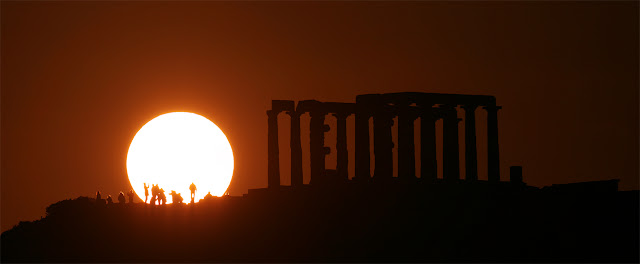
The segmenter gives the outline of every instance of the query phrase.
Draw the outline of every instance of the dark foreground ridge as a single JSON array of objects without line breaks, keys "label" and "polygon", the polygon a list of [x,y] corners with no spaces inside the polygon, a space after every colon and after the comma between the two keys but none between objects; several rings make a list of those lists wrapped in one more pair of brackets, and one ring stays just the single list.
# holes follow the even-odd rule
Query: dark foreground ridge
[{"label": "dark foreground ridge", "polygon": [[497,184],[480,181],[469,183],[436,182],[405,184],[400,181],[363,184],[350,183],[334,186],[264,189],[252,190],[243,197],[228,196],[206,199],[195,205],[173,204],[154,206],[141,203],[100,205],[93,198],[81,197],[56,203],[48,207],[46,218],[32,222],[23,222],[1,235],[2,262],[303,262],[588,262],[638,262],[639,191],[617,191],[617,180],[569,185],[557,185],[543,189],[507,182]]}]

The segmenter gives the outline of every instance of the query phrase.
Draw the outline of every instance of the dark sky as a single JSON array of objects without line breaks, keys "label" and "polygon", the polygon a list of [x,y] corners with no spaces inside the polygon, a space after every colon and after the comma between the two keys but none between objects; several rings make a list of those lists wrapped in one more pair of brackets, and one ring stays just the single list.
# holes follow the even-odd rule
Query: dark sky
[{"label": "dark sky", "polygon": [[[131,188],[126,173],[125,163],[128,146],[138,129],[151,119],[166,112],[187,111],[201,114],[216,123],[229,138],[235,155],[235,170],[229,193],[240,196],[251,188],[266,187],[267,110],[271,99],[280,99],[354,102],[357,94],[411,91],[439,93],[492,94],[503,108],[499,113],[500,143],[502,180],[508,180],[508,166],[523,165],[525,182],[534,186],[618,178],[623,190],[638,189],[638,69],[638,2],[548,2],[143,2],[11,2],[1,1],[1,96],[2,178],[1,182],[2,232],[21,221],[38,219],[49,204],[82,195],[93,196],[96,190],[113,195]],[[481,127],[479,123],[480,179],[486,179],[486,162]],[[288,153],[282,153],[283,180],[288,181]],[[281,148],[288,149],[287,129],[282,126]],[[335,166],[335,160],[330,156],[327,167]]]}]

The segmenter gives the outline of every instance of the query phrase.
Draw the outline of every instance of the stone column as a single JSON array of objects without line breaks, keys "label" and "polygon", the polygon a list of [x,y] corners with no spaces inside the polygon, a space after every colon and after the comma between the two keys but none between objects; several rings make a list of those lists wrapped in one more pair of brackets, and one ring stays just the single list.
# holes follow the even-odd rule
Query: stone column
[{"label": "stone column", "polygon": [[325,155],[328,154],[324,146],[324,132],[328,131],[328,126],[324,124],[325,118],[325,112],[315,110],[310,112],[311,117],[310,124],[310,155],[311,175],[310,184],[318,183],[323,180],[321,178],[325,169]]},{"label": "stone column", "polygon": [[300,122],[300,117],[301,113],[294,111],[287,111],[291,118],[291,133],[290,137],[291,159],[291,186],[299,186],[303,185],[303,178],[302,155],[301,141]]},{"label": "stone column", "polygon": [[268,188],[272,189],[280,187],[280,185],[279,153],[278,132],[278,123],[277,116],[280,113],[272,110],[267,110],[268,120]]},{"label": "stone column", "polygon": [[398,116],[398,178],[412,179],[416,179],[415,166],[415,155],[414,132],[414,125],[415,115],[408,104],[404,106],[401,106]]},{"label": "stone column", "polygon": [[465,105],[461,107],[465,110],[465,166],[466,172],[465,179],[468,181],[477,181],[478,177],[477,170],[477,157],[476,134],[475,109],[477,108],[477,105]]},{"label": "stone column", "polygon": [[424,181],[432,181],[437,179],[437,170],[436,147],[436,140],[435,123],[437,120],[435,110],[430,104],[428,105],[422,106],[421,121],[421,131],[420,129],[421,137],[421,179]]},{"label": "stone column", "polygon": [[337,138],[336,145],[337,157],[337,161],[336,170],[339,177],[343,179],[348,179],[348,159],[347,136],[347,129],[346,120],[350,113],[336,113],[332,115],[337,118]]},{"label": "stone column", "polygon": [[392,139],[392,133],[393,119],[394,115],[387,109],[379,109],[381,110],[374,115],[374,147],[375,165],[374,178],[380,179],[393,177],[393,155],[392,151],[394,146]]},{"label": "stone column", "polygon": [[455,180],[460,179],[459,166],[458,122],[460,121],[457,116],[455,105],[445,105],[441,106],[444,112],[443,125],[443,180]]},{"label": "stone column", "polygon": [[483,108],[487,111],[487,118],[488,152],[488,180],[491,182],[496,182],[500,181],[500,167],[499,154],[498,131],[498,124],[497,111],[503,107],[497,106],[487,106]]},{"label": "stone column", "polygon": [[367,181],[371,178],[370,171],[370,164],[369,125],[369,121],[370,115],[363,109],[358,109],[355,116],[355,174],[354,179],[358,181]]}]

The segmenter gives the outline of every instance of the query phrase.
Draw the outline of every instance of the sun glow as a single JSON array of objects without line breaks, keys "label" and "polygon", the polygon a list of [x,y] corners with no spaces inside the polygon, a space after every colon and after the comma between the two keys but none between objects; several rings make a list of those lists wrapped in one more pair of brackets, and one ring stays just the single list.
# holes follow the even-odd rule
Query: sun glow
[{"label": "sun glow", "polygon": [[[180,193],[186,204],[190,201],[190,192],[189,187],[192,182],[196,185],[195,203],[209,192],[215,196],[222,196],[226,191],[232,178],[234,166],[234,161],[231,146],[225,135],[213,122],[202,116],[193,113],[183,112],[174,112],[161,115],[148,122],[137,132],[132,141],[128,151],[126,164],[129,180],[135,192],[141,199],[145,200],[144,184],[157,184],[164,189],[168,204],[172,202],[171,191],[173,190]],[[147,202],[151,199],[151,187],[149,187],[149,198]]]}]

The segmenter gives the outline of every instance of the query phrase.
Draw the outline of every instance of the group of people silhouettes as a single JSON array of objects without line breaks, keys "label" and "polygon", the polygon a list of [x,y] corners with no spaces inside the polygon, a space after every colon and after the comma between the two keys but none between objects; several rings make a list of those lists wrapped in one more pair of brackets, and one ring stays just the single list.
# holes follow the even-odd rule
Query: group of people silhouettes
[{"label": "group of people silhouettes", "polygon": [[[149,187],[151,187],[151,196],[150,204],[156,204],[162,205],[166,204],[166,199],[165,190],[159,187],[158,184],[153,184],[150,186],[144,183],[145,195],[145,203],[147,203],[149,195]],[[105,199],[101,199],[103,198],[99,190],[96,194],[96,202],[104,204],[106,200],[106,204],[111,204],[114,202],[110,194],[109,196]],[[170,194],[172,198],[173,203],[178,204],[183,203],[183,199],[180,193],[176,193],[173,189]],[[195,193],[197,189],[193,182],[189,187],[191,194],[191,203],[195,203]],[[118,196],[118,203],[123,204],[126,202],[125,198],[125,194],[121,191]],[[134,192],[131,189],[127,194],[129,203],[133,203]]]},{"label": "group of people silhouettes", "polygon": [[[99,203],[104,204],[105,202],[108,204],[112,204],[114,203],[112,198],[110,194],[106,199],[102,199],[101,191],[97,191],[99,192],[96,192],[96,201]],[[126,203],[125,194],[121,191],[118,196],[118,203],[122,204]],[[133,203],[134,194],[133,190],[131,190],[127,193],[128,199],[128,203]]]},{"label": "group of people silhouettes", "polygon": [[[159,188],[158,184],[152,184],[151,188],[152,198],[151,197],[150,203],[155,205],[157,201],[158,205],[162,205],[166,204],[166,197],[164,193],[164,189],[160,188]],[[149,186],[145,183],[144,182],[145,194],[145,204],[148,198],[148,190]]]},{"label": "group of people silhouettes", "polygon": [[[166,204],[166,197],[164,193],[164,189],[159,188],[158,184],[151,184],[151,192],[152,196],[150,202],[152,204],[156,204],[156,201],[160,205]],[[173,189],[170,194],[172,198],[173,203],[180,204],[184,201],[180,193],[176,193]],[[194,183],[192,183],[189,188],[191,193],[191,203],[194,203],[195,193],[197,189]],[[148,190],[150,186],[144,183],[145,195],[145,203],[147,202],[149,194]]]}]

